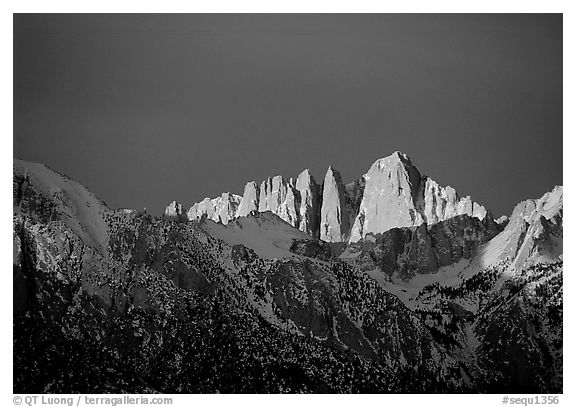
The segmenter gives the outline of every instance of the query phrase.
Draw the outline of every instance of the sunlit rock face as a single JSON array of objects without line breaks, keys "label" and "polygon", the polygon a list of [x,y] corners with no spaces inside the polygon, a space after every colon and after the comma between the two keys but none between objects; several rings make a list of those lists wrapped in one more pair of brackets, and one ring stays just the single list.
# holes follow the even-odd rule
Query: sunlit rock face
[{"label": "sunlit rock face", "polygon": [[203,216],[226,224],[231,218],[248,216],[252,212],[272,212],[294,227],[314,237],[330,242],[355,242],[364,239],[366,235],[383,233],[393,228],[418,226],[424,223],[431,225],[457,216],[466,215],[482,220],[487,216],[491,216],[483,206],[476,203],[469,197],[459,197],[454,188],[442,186],[430,178],[421,174],[406,154],[397,151],[391,155],[377,160],[362,177],[345,185],[339,172],[330,167],[325,177],[323,186],[318,185],[308,169],[301,172],[296,179],[280,176],[268,177],[259,185],[255,182],[249,182],[245,185],[242,198],[232,194],[214,199],[207,199],[192,206],[188,212],[188,219],[197,219]]},{"label": "sunlit rock face", "polygon": [[482,220],[489,214],[484,207],[472,201],[469,196],[460,198],[454,188],[441,186],[431,178],[421,175],[408,156],[396,151],[394,154],[376,161],[364,177],[365,184],[359,209],[352,226],[350,241],[354,242],[362,239],[369,233],[376,234],[381,233],[396,227],[405,227],[418,226],[424,223],[431,225],[457,216],[466,215]]},{"label": "sunlit rock face", "polygon": [[288,179],[282,176],[276,176],[265,179],[260,185],[252,181],[245,185],[242,197],[231,194],[225,194],[221,197],[214,199],[207,198],[200,202],[193,205],[187,213],[190,220],[198,219],[203,216],[216,221],[221,220],[225,224],[233,218],[247,216],[254,212],[270,212],[278,216],[292,226],[305,232],[311,236],[318,237],[319,198],[319,188],[316,182],[308,170],[304,170],[295,181],[293,178]]},{"label": "sunlit rock face", "polygon": [[164,214],[165,217],[169,218],[173,218],[177,219],[183,216],[183,205],[175,201],[172,201],[166,208]]},{"label": "sunlit rock face", "polygon": [[503,215],[496,219],[495,218],[495,222],[499,225],[504,228],[508,223],[509,222],[509,218],[507,215]]},{"label": "sunlit rock face", "polygon": [[483,206],[473,202],[469,196],[460,198],[454,188],[449,186],[445,187],[438,185],[438,183],[430,178],[425,178],[423,184],[423,192],[422,197],[424,202],[423,213],[424,220],[429,224],[437,223],[456,216],[465,215],[477,218],[481,220],[486,216],[487,212]]},{"label": "sunlit rock face", "polygon": [[225,192],[220,197],[212,199],[206,197],[202,202],[192,205],[187,214],[189,220],[196,220],[205,217],[212,220],[226,224],[235,217],[242,198],[238,195],[232,194]]},{"label": "sunlit rock face", "polygon": [[324,180],[322,199],[320,231],[320,238],[325,241],[332,242],[341,242],[346,240],[348,236],[350,228],[346,202],[345,188],[339,172],[329,167]]},{"label": "sunlit rock face", "polygon": [[260,187],[259,207],[258,208],[259,212],[269,211],[277,215],[291,225],[294,226],[298,225],[299,205],[299,200],[295,192],[295,187],[293,179],[288,180],[282,176],[274,176],[263,181]]},{"label": "sunlit rock face", "polygon": [[298,227],[301,230],[313,237],[318,237],[318,223],[319,187],[307,168],[306,170],[300,173],[296,181],[296,190],[298,191],[300,199],[299,214],[300,221]]},{"label": "sunlit rock face", "polygon": [[377,160],[371,167],[365,177],[366,182],[359,212],[352,227],[350,241],[357,241],[363,238],[367,233],[378,234],[395,227],[399,227],[419,225],[423,222],[423,217],[416,206],[418,193],[422,177],[406,155],[396,152],[390,156]]},{"label": "sunlit rock face", "polygon": [[557,186],[551,191],[545,193],[540,199],[530,199],[523,201],[516,205],[504,229],[490,244],[487,252],[485,261],[506,260],[510,261],[515,268],[526,266],[534,262],[552,262],[562,258],[563,248],[563,186]]},{"label": "sunlit rock face", "polygon": [[255,182],[251,181],[246,184],[244,190],[243,196],[237,212],[236,216],[247,216],[250,212],[258,210],[259,204],[259,196],[260,188]]}]

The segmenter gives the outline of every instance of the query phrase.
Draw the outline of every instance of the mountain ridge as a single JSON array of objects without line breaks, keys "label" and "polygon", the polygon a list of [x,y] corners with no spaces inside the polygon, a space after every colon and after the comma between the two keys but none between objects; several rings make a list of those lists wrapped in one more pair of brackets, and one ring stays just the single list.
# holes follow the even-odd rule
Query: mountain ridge
[{"label": "mountain ridge", "polygon": [[189,213],[189,220],[199,219],[206,213],[210,219],[226,223],[237,216],[245,216],[252,210],[264,211],[270,210],[295,227],[323,240],[333,242],[353,242],[361,240],[369,233],[382,233],[394,227],[415,226],[425,223],[433,224],[465,213],[481,220],[486,216],[493,216],[483,206],[473,202],[469,196],[460,198],[454,188],[441,186],[429,177],[421,174],[406,154],[396,151],[389,156],[378,159],[362,177],[345,185],[339,172],[329,165],[322,185],[317,184],[307,168],[298,175],[298,181],[280,176],[269,177],[259,185],[252,180],[245,185],[243,197],[225,213],[217,215],[218,198],[205,198],[201,203],[208,206],[212,201],[212,207],[200,213],[192,209],[201,204],[193,204]]},{"label": "mountain ridge", "polygon": [[[508,222],[496,223],[490,216],[474,217],[473,206],[463,205],[467,212],[438,222],[392,228],[382,233],[368,233],[358,242],[325,242],[283,220],[280,215],[301,216],[312,204],[295,201],[292,213],[286,205],[294,179],[271,179],[265,195],[278,212],[252,210],[225,223],[208,219],[207,215],[189,222],[183,207],[173,201],[165,217],[154,217],[142,211],[109,208],[80,184],[40,165],[15,160],[13,178],[14,392],[314,392],[509,392],[546,393],[562,391],[562,355],[563,189],[560,185],[541,197],[518,203]],[[367,179],[338,188],[336,176],[331,176],[340,204],[355,211]],[[408,184],[399,182],[394,197],[414,198]],[[392,166],[399,179],[407,179],[403,166]],[[383,161],[378,171],[388,176],[390,166]],[[80,360],[95,362],[85,367]],[[221,215],[230,207],[221,205]]]}]

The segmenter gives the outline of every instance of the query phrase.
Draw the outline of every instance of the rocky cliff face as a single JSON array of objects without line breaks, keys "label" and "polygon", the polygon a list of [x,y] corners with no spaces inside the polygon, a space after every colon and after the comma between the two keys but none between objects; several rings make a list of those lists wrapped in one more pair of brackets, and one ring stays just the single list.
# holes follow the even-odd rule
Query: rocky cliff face
[{"label": "rocky cliff face", "polygon": [[563,186],[557,186],[551,191],[546,193],[538,199],[530,199],[520,202],[514,209],[504,230],[497,236],[484,248],[483,259],[484,263],[489,264],[505,261],[511,262],[513,267],[520,268],[534,262],[555,261],[562,258],[563,236]]},{"label": "rocky cliff face", "polygon": [[468,197],[460,198],[452,187],[443,187],[430,178],[421,175],[408,156],[400,152],[396,152],[390,156],[376,161],[365,176],[366,182],[359,210],[353,224],[350,238],[351,242],[359,241],[370,233],[374,234],[381,233],[396,227],[420,226],[423,222],[429,225],[461,215],[467,215],[482,220],[487,214],[486,208],[474,202]]},{"label": "rocky cliff face", "polygon": [[348,215],[349,221],[349,225],[353,226],[360,210],[360,207],[364,193],[366,182],[365,175],[363,177],[350,183],[345,186],[346,194],[346,204]]},{"label": "rocky cliff face", "polygon": [[84,186],[69,178],[61,175],[41,164],[14,160],[13,167],[13,179],[14,209],[15,213],[26,212],[37,221],[42,222],[58,221],[63,223],[72,230],[88,245],[102,252],[108,243],[108,226],[104,217],[110,212],[104,203],[87,190]]},{"label": "rocky cliff face", "polygon": [[[418,226],[424,223],[429,225],[462,215],[467,215],[481,220],[490,215],[484,207],[472,201],[470,197],[460,197],[452,187],[443,187],[428,177],[421,175],[408,156],[396,151],[390,156],[377,160],[362,178],[344,185],[340,173],[331,167],[327,171],[322,188],[318,186],[308,170],[303,171],[295,180],[277,176],[264,180],[259,187],[254,181],[246,184],[236,212],[226,210],[222,217],[224,223],[235,217],[246,216],[252,211],[270,211],[290,224],[314,237],[330,242],[356,242],[363,239],[366,235],[382,233],[393,228]],[[217,221],[215,200],[206,199],[192,207],[189,212],[189,219],[196,219],[205,214],[209,218]]]},{"label": "rocky cliff face", "polygon": [[[318,237],[319,231],[318,220],[320,193],[318,185],[308,170],[304,170],[295,180],[279,176],[268,178],[259,185],[252,181],[246,184],[243,195],[239,200],[234,194],[232,199],[223,196],[214,200],[207,198],[200,203],[193,205],[188,212],[188,218],[193,221],[206,215],[208,219],[219,221],[219,216],[223,219],[222,223],[226,224],[232,218],[248,216],[252,211],[263,212],[270,212],[276,215],[294,227],[303,231],[313,237]],[[229,202],[228,207],[222,203]],[[225,206],[218,212],[217,208]]]},{"label": "rocky cliff face", "polygon": [[418,226],[402,228],[394,228],[376,236],[369,235],[365,240],[355,243],[351,243],[340,258],[368,271],[377,268],[389,277],[395,277],[405,281],[409,280],[418,274],[426,274],[437,273],[440,268],[454,264],[463,259],[471,259],[476,248],[487,242],[499,233],[498,225],[490,219],[481,220],[467,215],[461,215],[432,225],[422,224]]},{"label": "rocky cliff face", "polygon": [[451,186],[443,187],[433,180],[425,176],[422,181],[423,190],[418,198],[418,202],[422,208],[423,203],[422,213],[424,221],[428,224],[432,224],[454,217],[462,215],[467,215],[482,220],[487,214],[486,208],[472,201],[470,197],[459,198],[455,190]]},{"label": "rocky cliff face", "polygon": [[259,207],[259,202],[260,188],[256,183],[252,181],[247,183],[245,187],[241,202],[237,211],[236,216],[241,217],[247,216],[249,214],[253,211],[258,211]]},{"label": "rocky cliff face", "polygon": [[295,185],[293,179],[287,179],[281,176],[275,176],[262,182],[260,189],[259,212],[269,211],[277,215],[282,219],[294,226],[299,225],[299,197],[295,192]]},{"label": "rocky cliff face", "polygon": [[184,211],[182,204],[179,203],[175,201],[173,201],[167,206],[165,210],[164,215],[166,218],[177,219],[181,219],[185,216]]},{"label": "rocky cliff face", "polygon": [[300,204],[299,211],[299,223],[298,228],[313,237],[318,238],[319,224],[318,216],[319,200],[319,187],[307,168],[306,170],[300,173],[296,181],[296,191],[298,192]]},{"label": "rocky cliff face", "polygon": [[229,220],[233,219],[236,215],[237,211],[242,199],[240,196],[226,192],[216,199],[205,198],[202,202],[192,205],[187,214],[188,220],[196,220],[205,217],[209,219],[227,224]]},{"label": "rocky cliff face", "polygon": [[346,203],[346,191],[339,172],[329,167],[324,179],[322,198],[321,216],[320,225],[320,239],[330,242],[339,242],[346,241],[350,230],[348,210]]},{"label": "rocky cliff face", "polygon": [[421,180],[421,175],[406,155],[396,152],[390,156],[376,161],[365,176],[366,183],[359,211],[353,225],[350,240],[354,242],[360,240],[369,233],[375,234],[384,232],[395,227],[399,227],[419,225],[423,222],[423,218],[417,207],[417,198]]}]

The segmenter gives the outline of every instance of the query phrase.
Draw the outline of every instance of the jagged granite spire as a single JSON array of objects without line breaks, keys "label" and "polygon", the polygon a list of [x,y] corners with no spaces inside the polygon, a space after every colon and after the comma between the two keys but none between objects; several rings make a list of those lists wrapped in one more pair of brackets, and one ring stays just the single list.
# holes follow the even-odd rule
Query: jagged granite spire
[{"label": "jagged granite spire", "polygon": [[288,180],[282,176],[278,175],[263,181],[260,188],[258,212],[270,211],[296,228],[298,224],[298,216],[297,201],[300,201],[295,195],[294,188],[294,184],[292,180]]},{"label": "jagged granite spire", "polygon": [[350,229],[346,204],[345,188],[341,178],[340,173],[330,166],[325,177],[323,186],[320,229],[320,238],[325,241],[334,242],[338,242],[345,241],[349,233]]},{"label": "jagged granite spire", "polygon": [[298,228],[303,231],[314,237],[318,237],[318,216],[319,194],[319,187],[307,168],[299,174],[296,183],[296,190],[298,191],[300,200],[299,215],[300,222]]},{"label": "jagged granite spire", "polygon": [[251,181],[246,184],[244,190],[243,196],[237,212],[236,216],[247,216],[251,212],[255,210],[257,211],[259,206],[259,202],[260,196],[259,197],[260,190],[259,186],[255,182]]}]

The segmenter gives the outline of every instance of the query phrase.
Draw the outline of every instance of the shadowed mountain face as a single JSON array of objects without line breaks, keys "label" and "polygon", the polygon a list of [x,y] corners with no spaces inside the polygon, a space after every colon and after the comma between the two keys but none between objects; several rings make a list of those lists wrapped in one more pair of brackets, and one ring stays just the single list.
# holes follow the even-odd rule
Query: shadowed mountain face
[{"label": "shadowed mountain face", "polygon": [[[36,393],[259,392],[562,392],[562,219],[561,188],[513,215],[504,231],[487,216],[464,215],[404,228],[393,228],[355,243],[324,243],[272,211],[255,211],[256,194],[247,187],[251,202],[233,201],[248,214],[217,223],[206,216],[196,221],[186,221],[183,208],[175,202],[161,220],[136,211],[110,209],[79,184],[39,164],[14,161],[13,269],[14,299],[14,392]],[[314,197],[314,180],[301,174],[297,182],[272,179],[266,193],[267,205],[277,205],[279,196],[287,198],[274,208],[309,226],[322,224],[322,218],[308,209],[325,203]],[[336,189],[342,206],[361,213],[371,177],[353,185]],[[229,211],[232,194],[219,198],[219,216]],[[289,199],[289,186],[301,192]],[[339,213],[349,220],[358,215]],[[294,213],[286,200],[294,199]]]},{"label": "shadowed mountain face", "polygon": [[370,235],[362,241],[349,244],[346,251],[339,257],[365,270],[372,270],[377,268],[388,276],[395,276],[407,282],[417,274],[424,274],[437,273],[440,268],[452,265],[463,259],[471,259],[476,248],[491,239],[499,233],[498,225],[489,217],[482,220],[465,215],[461,215],[429,226],[425,224],[410,228],[394,228],[376,236]]}]

